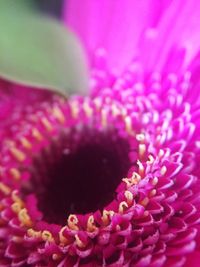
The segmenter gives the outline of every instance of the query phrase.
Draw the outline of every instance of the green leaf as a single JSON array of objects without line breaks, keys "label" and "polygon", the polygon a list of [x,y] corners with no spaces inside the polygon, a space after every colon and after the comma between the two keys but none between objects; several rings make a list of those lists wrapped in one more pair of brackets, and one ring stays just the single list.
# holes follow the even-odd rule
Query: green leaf
[{"label": "green leaf", "polygon": [[[13,3],[13,0],[0,0],[0,75],[2,77],[22,84],[29,85],[39,88],[44,88],[54,90],[66,95],[67,94],[73,92],[87,91],[88,87],[88,73],[86,61],[81,45],[72,33],[54,20],[35,13],[31,9],[26,7],[22,4],[21,7],[15,8],[2,8],[2,1]],[[18,1],[22,3],[23,1]]]}]

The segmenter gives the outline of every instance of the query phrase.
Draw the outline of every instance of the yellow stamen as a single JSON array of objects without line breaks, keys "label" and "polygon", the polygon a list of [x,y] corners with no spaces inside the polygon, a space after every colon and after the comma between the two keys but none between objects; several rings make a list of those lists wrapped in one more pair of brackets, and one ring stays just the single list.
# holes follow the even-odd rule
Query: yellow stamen
[{"label": "yellow stamen", "polygon": [[12,154],[15,158],[15,159],[21,162],[23,162],[25,160],[26,156],[23,152],[15,147],[14,147],[10,148],[11,155]]},{"label": "yellow stamen", "polygon": [[154,158],[151,154],[150,156],[149,154],[147,164],[151,165],[152,163],[153,165],[154,159]]},{"label": "yellow stamen", "polygon": [[65,123],[65,117],[63,113],[59,107],[54,107],[52,111],[53,114],[55,118],[57,118],[60,123],[63,124]]},{"label": "yellow stamen", "polygon": [[126,116],[124,119],[125,123],[125,128],[128,134],[133,135],[135,135],[135,133],[132,128],[132,121],[130,116]]},{"label": "yellow stamen", "polygon": [[128,208],[128,204],[124,201],[120,203],[119,206],[119,213],[121,214],[125,213],[123,212]]},{"label": "yellow stamen", "polygon": [[145,140],[145,135],[143,134],[137,134],[136,136],[136,140],[140,142],[144,142]]},{"label": "yellow stamen", "polygon": [[21,176],[21,174],[19,170],[15,168],[11,168],[10,171],[11,174],[15,181],[16,179],[16,181],[20,180]]},{"label": "yellow stamen", "polygon": [[11,189],[6,185],[4,183],[0,182],[0,190],[3,194],[8,195],[11,193]]},{"label": "yellow stamen", "polygon": [[32,147],[32,144],[29,142],[27,138],[23,137],[21,138],[21,142],[24,147],[24,148],[29,149],[33,148]]},{"label": "yellow stamen", "polygon": [[70,105],[71,113],[73,118],[77,118],[79,113],[79,107],[78,103],[74,101],[75,102],[71,102]]},{"label": "yellow stamen", "polygon": [[132,204],[133,198],[133,194],[129,191],[125,191],[125,193],[124,193],[127,200],[127,204],[130,206]]},{"label": "yellow stamen", "polygon": [[154,190],[150,191],[149,196],[151,197],[155,196],[157,192],[156,189],[152,189]]},{"label": "yellow stamen", "polygon": [[114,104],[113,103],[111,107],[112,111],[112,115],[115,117],[121,114],[120,109]]},{"label": "yellow stamen", "polygon": [[54,240],[54,238],[53,238],[51,233],[49,231],[45,230],[42,232],[42,238],[44,241],[53,242]]},{"label": "yellow stamen", "polygon": [[143,165],[141,161],[138,160],[137,162],[139,169],[139,175],[142,176],[144,175],[144,170],[145,170]]},{"label": "yellow stamen", "polygon": [[30,237],[37,238],[41,238],[42,236],[42,232],[40,231],[36,231],[31,228],[27,230],[27,235]]},{"label": "yellow stamen", "polygon": [[103,210],[103,214],[102,219],[104,225],[108,225],[110,221],[110,220],[113,216],[114,215],[114,211],[111,211]]},{"label": "yellow stamen", "polygon": [[20,197],[18,196],[17,191],[13,191],[12,193],[12,197],[11,195],[13,202],[16,202],[21,204],[22,207],[24,204],[24,203]]},{"label": "yellow stamen", "polygon": [[49,120],[47,118],[43,117],[41,120],[42,124],[43,124],[47,131],[51,132],[53,129],[53,127]]},{"label": "yellow stamen", "polygon": [[94,102],[95,105],[98,110],[101,108],[102,104],[102,102],[100,98],[95,98],[93,102]]},{"label": "yellow stamen", "polygon": [[152,184],[153,185],[155,186],[158,182],[158,178],[156,176],[154,179],[153,177]]},{"label": "yellow stamen", "polygon": [[134,185],[136,185],[140,182],[141,178],[141,177],[138,173],[134,172],[133,173],[131,178],[123,178],[122,181],[126,183],[127,187],[128,188]]},{"label": "yellow stamen", "polygon": [[146,145],[144,144],[139,144],[139,154],[141,158],[145,155],[146,149]]},{"label": "yellow stamen", "polygon": [[63,233],[67,228],[67,226],[65,226],[60,230],[59,234],[59,238],[62,245],[63,243],[65,245],[69,243],[69,240],[65,237]]},{"label": "yellow stamen", "polygon": [[94,217],[92,214],[91,216],[89,216],[87,223],[87,230],[88,232],[92,232],[96,230],[98,228],[95,226],[95,222]]},{"label": "yellow stamen", "polygon": [[121,112],[123,117],[125,118],[127,115],[127,110],[125,108],[121,107]]},{"label": "yellow stamen", "polygon": [[39,132],[37,128],[33,128],[32,133],[33,137],[37,140],[40,141],[44,138],[43,137],[40,132]]},{"label": "yellow stamen", "polygon": [[161,171],[161,175],[165,175],[165,174],[167,170],[166,166],[164,166],[162,167],[160,173]]},{"label": "yellow stamen", "polygon": [[83,108],[87,116],[90,117],[93,115],[93,110],[87,102],[84,102],[83,104]]},{"label": "yellow stamen", "polygon": [[164,153],[164,150],[162,149],[160,149],[158,155],[159,158],[163,157]]},{"label": "yellow stamen", "polygon": [[79,227],[77,226],[78,222],[78,219],[76,215],[69,215],[68,219],[67,223],[68,221],[68,227],[72,230],[79,230]]},{"label": "yellow stamen", "polygon": [[31,227],[33,223],[32,222],[30,216],[29,216],[26,208],[23,208],[18,214],[18,218],[20,222],[24,225],[28,227]]},{"label": "yellow stamen", "polygon": [[133,180],[134,178],[134,181],[138,183],[141,179],[141,177],[137,172],[133,172],[132,177]]},{"label": "yellow stamen", "polygon": [[52,235],[49,231],[45,230],[41,232],[41,237],[44,241],[53,242],[54,240],[53,236]]},{"label": "yellow stamen", "polygon": [[101,123],[104,128],[107,126],[107,111],[104,109],[102,109],[101,112]]},{"label": "yellow stamen", "polygon": [[16,213],[19,213],[22,209],[23,208],[21,204],[18,202],[16,202],[11,205],[12,210]]}]

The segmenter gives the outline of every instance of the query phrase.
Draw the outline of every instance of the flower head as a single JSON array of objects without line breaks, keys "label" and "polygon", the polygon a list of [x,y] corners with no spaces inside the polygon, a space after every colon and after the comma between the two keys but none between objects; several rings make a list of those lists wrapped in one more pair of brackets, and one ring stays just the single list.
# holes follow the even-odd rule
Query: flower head
[{"label": "flower head", "polygon": [[[186,266],[192,262],[192,257],[199,257],[199,234],[200,212],[199,206],[200,198],[199,194],[200,186],[198,161],[200,156],[199,123],[199,107],[198,78],[196,74],[198,70],[198,58],[185,66],[178,50],[172,50],[175,54],[165,65],[162,71],[145,68],[144,63],[135,57],[126,67],[121,63],[126,57],[122,57],[116,73],[112,67],[112,62],[103,49],[97,49],[93,56],[93,66],[91,72],[91,94],[85,97],[73,96],[66,100],[54,95],[47,100],[36,101],[30,104],[16,106],[1,133],[0,204],[0,266],[117,266],[152,266]],[[169,10],[173,11],[174,5]]]}]

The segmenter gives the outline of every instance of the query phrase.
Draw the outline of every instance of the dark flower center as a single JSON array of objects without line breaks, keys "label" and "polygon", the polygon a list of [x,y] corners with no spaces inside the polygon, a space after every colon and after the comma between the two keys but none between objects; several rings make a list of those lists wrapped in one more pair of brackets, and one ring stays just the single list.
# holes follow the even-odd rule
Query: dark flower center
[{"label": "dark flower center", "polygon": [[128,156],[129,146],[127,142],[124,138],[118,136],[115,131],[102,132],[85,128],[80,130],[72,129],[67,133],[63,133],[59,139],[51,143],[46,150],[43,150],[40,156],[34,159],[35,171],[31,180],[32,182],[31,191],[35,192],[38,200],[38,208],[44,213],[44,219],[51,223],[57,223],[62,224],[66,223],[68,214],[84,214],[93,212],[99,209],[101,210],[113,200],[115,195],[115,190],[122,178],[126,175],[130,165]]}]

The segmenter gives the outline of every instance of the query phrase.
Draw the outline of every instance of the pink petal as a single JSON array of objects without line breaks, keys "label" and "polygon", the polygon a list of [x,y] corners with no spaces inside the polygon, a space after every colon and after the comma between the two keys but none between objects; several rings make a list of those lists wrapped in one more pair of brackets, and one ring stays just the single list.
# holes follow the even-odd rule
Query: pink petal
[{"label": "pink petal", "polygon": [[200,257],[200,252],[198,251],[196,251],[192,253],[188,256],[187,257],[186,263],[185,263],[184,267],[192,267],[190,266],[195,267],[199,267]]},{"label": "pink petal", "polygon": [[109,68],[115,68],[119,71],[123,70],[125,65],[134,57],[139,55],[147,70],[151,70],[153,68],[158,71],[164,68],[166,72],[174,71],[178,71],[185,58],[187,63],[196,54],[199,44],[199,28],[200,2],[197,0],[178,1],[168,0],[161,1],[143,0],[139,1],[135,0],[129,0],[125,1],[121,0],[104,0],[100,1],[96,0],[85,0],[83,5],[78,1],[71,0],[66,2],[64,10],[64,18],[68,25],[76,32],[87,49],[90,59],[94,64],[94,56],[97,48],[103,48],[107,51]]},{"label": "pink petal", "polygon": [[79,1],[70,1],[66,1],[66,6],[64,14],[67,23],[78,35],[88,51],[91,60],[93,60],[94,51],[98,48],[105,48],[109,56],[109,64],[111,68],[115,67],[121,70],[130,60],[135,54],[141,34],[147,26],[151,26],[156,23],[161,13],[161,8],[164,5],[159,2],[161,1],[141,0],[140,1],[134,0],[129,0],[125,1],[121,0],[109,0],[111,1],[103,0],[100,1],[96,0],[85,0],[83,5]]}]

